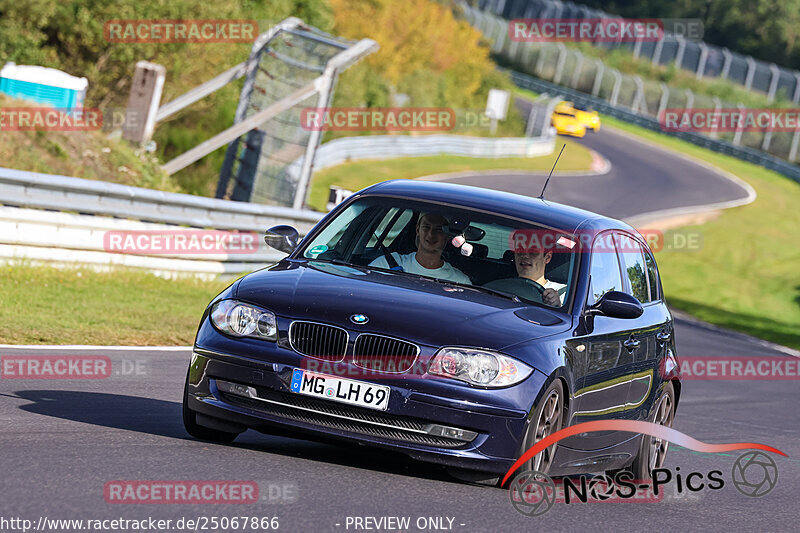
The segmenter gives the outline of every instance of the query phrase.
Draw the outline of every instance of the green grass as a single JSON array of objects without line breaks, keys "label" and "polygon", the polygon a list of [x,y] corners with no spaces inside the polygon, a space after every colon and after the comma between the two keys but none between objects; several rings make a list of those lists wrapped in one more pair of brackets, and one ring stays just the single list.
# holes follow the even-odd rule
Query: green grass
[{"label": "green grass", "polygon": [[4,304],[0,308],[0,343],[14,344],[191,345],[199,322],[207,303],[229,283],[220,281],[206,282],[191,278],[168,280],[138,271],[124,270],[102,273],[86,269],[61,269],[21,265],[0,267],[0,292]]},{"label": "green grass", "polygon": [[[391,179],[412,178],[441,173],[474,170],[513,169],[548,172],[552,167],[556,153],[545,156],[530,158],[478,158],[446,155],[423,157],[415,157],[380,160],[366,160],[343,164],[315,173],[312,180],[309,198],[309,205],[316,209],[325,210],[330,185],[335,185],[349,190],[356,191],[373,184]],[[589,150],[581,145],[559,137],[557,144],[566,143],[567,147],[558,165],[558,171],[582,171],[590,168],[592,158]]]},{"label": "green grass", "polygon": [[800,184],[762,167],[704,149],[687,142],[604,116],[603,125],[618,128],[714,165],[743,179],[755,189],[758,197],[752,204],[723,211],[718,218],[691,228],[702,233],[702,247],[696,251],[662,251],[656,256],[669,304],[707,322],[739,331],[800,350]]}]

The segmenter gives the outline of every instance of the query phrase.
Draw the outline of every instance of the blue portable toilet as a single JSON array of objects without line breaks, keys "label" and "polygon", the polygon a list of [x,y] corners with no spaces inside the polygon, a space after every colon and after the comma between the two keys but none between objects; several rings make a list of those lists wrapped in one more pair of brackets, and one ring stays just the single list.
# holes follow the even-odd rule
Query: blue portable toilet
[{"label": "blue portable toilet", "polygon": [[38,66],[17,65],[9,61],[0,71],[0,92],[12,97],[52,106],[53,108],[65,109],[82,108],[89,81],[84,77],[79,78],[56,69]]}]

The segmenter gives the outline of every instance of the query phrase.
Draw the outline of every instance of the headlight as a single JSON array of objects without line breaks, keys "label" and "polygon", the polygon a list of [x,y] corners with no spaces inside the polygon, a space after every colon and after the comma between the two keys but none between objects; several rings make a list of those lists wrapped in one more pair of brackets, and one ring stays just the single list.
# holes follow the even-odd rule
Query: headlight
[{"label": "headlight", "polygon": [[471,384],[487,387],[500,387],[512,385],[522,381],[528,377],[533,370],[530,366],[501,354],[482,350],[463,348],[448,348],[441,348],[432,359],[427,373],[461,380]]},{"label": "headlight", "polygon": [[219,330],[229,335],[241,337],[254,337],[273,341],[277,339],[277,333],[276,318],[274,313],[243,303],[232,300],[223,300],[213,305],[210,315],[211,322]]}]

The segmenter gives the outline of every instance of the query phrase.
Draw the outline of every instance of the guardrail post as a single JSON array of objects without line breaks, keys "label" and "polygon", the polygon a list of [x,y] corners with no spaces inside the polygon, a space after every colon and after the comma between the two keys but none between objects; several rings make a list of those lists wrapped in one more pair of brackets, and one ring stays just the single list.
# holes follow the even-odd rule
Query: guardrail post
[{"label": "guardrail post", "polygon": [[557,46],[559,53],[556,65],[556,69],[554,74],[553,83],[560,84],[561,77],[563,72],[566,59],[568,52],[566,47],[563,43],[559,42]]},{"label": "guardrail post", "polygon": [[526,127],[525,137],[533,137],[533,129],[535,124],[535,120],[538,112],[538,107],[535,103],[531,105],[531,109],[528,116],[528,121]]},{"label": "guardrail post", "polygon": [[595,63],[597,68],[592,90],[592,95],[596,97],[598,96],[601,84],[605,69],[604,63],[600,59],[595,59]]},{"label": "guardrail post", "polygon": [[[509,37],[511,39],[511,43],[509,49],[509,59],[519,62],[519,56],[520,40]],[[507,28],[511,28],[507,24]]]},{"label": "guardrail post", "polygon": [[762,141],[761,148],[762,151],[768,152],[771,142],[772,134],[772,130],[768,128],[764,133],[764,137]]},{"label": "guardrail post", "polygon": [[[744,121],[740,120],[738,123],[739,125],[736,130],[733,141],[734,146],[739,146],[741,143],[741,139],[743,131],[743,125]],[[740,103],[738,103],[737,106],[740,114],[740,118],[743,118],[744,112],[744,106]]]},{"label": "guardrail post", "polygon": [[136,65],[126,112],[126,119],[122,129],[123,138],[133,143],[143,144],[149,141],[153,134],[165,79],[166,69],[161,65],[145,61],[139,61]]},{"label": "guardrail post", "polygon": [[746,76],[745,87],[747,90],[751,90],[756,68],[756,64],[754,59],[750,56],[745,57],[748,67]]},{"label": "guardrail post", "polygon": [[657,40],[651,63],[654,65],[660,65],[660,59],[663,48],[664,38]]},{"label": "guardrail post", "polygon": [[776,94],[780,73],[780,70],[776,64],[772,63],[769,67],[772,75],[768,92],[768,101],[770,102],[774,101]]},{"label": "guardrail post", "polygon": [[575,52],[576,56],[576,64],[571,81],[571,88],[576,89],[578,84],[584,60],[584,55],[580,52],[576,50]]},{"label": "guardrail post", "polygon": [[692,91],[691,90],[687,88],[685,91],[687,101],[686,104],[686,108],[690,110],[693,108],[694,99],[694,95]]},{"label": "guardrail post", "polygon": [[723,67],[720,76],[721,78],[726,79],[729,77],[730,69],[732,61],[732,54],[727,48],[723,47],[721,50],[724,59],[723,63]]},{"label": "guardrail post", "polygon": [[686,40],[680,35],[676,34],[675,36],[678,43],[678,48],[676,56],[675,63],[678,68],[683,68],[682,64],[686,46]]},{"label": "guardrail post", "polygon": [[493,21],[497,23],[498,33],[493,47],[495,52],[498,53],[502,52],[505,42],[506,37],[508,32],[508,26],[500,19],[496,19]]},{"label": "guardrail post", "polygon": [[544,61],[548,47],[542,44],[540,48],[539,54],[534,72],[537,76],[543,70],[544,66]]},{"label": "guardrail post", "polygon": [[616,106],[617,104],[618,97],[622,79],[621,73],[617,69],[612,69],[613,74],[615,77],[615,82],[612,91],[610,102],[611,106]]},{"label": "guardrail post", "polygon": [[788,158],[791,163],[797,161],[798,145],[800,142],[800,130],[795,130],[792,140],[789,156]]},{"label": "guardrail post", "polygon": [[635,42],[633,50],[633,56],[635,59],[639,59],[641,53],[642,41],[641,39],[637,39]]},{"label": "guardrail post", "polygon": [[700,57],[698,63],[698,67],[696,73],[696,79],[700,79],[703,78],[709,52],[709,48],[702,40],[697,43],[700,48]]},{"label": "guardrail post", "polygon": [[661,97],[660,97],[658,110],[657,117],[661,117],[665,110],[668,103],[669,93],[669,89],[665,82],[661,82],[660,84],[662,91]]},{"label": "guardrail post", "polygon": [[527,41],[524,45],[522,54],[521,65],[527,70],[530,65],[530,56],[533,50],[533,43]]},{"label": "guardrail post", "polygon": [[800,103],[800,72],[796,71],[794,72],[795,82],[795,88],[793,96],[792,101],[796,104]]},{"label": "guardrail post", "polygon": [[[719,114],[721,109],[721,100],[717,97],[713,97],[712,100],[714,103],[715,117],[719,118]],[[709,133],[709,138],[718,138],[718,128],[714,127]]]},{"label": "guardrail post", "polygon": [[[645,105],[645,99],[642,79],[638,76],[633,76],[633,79],[636,86],[636,94],[633,101],[632,110],[637,113],[642,114],[646,114],[647,110]],[[644,112],[641,110],[644,109]]]}]

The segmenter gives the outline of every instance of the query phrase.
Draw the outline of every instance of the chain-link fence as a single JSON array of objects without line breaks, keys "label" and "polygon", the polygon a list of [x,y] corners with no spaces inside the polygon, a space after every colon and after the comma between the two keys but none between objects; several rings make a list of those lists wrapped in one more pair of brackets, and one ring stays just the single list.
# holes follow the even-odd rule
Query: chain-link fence
[{"label": "chain-link fence", "polygon": [[303,176],[309,175],[314,151],[319,143],[320,133],[301,124],[301,113],[304,108],[329,106],[338,72],[350,63],[343,63],[332,68],[332,60],[347,50],[356,50],[355,59],[370,51],[359,51],[355,42],[335,37],[308,26],[283,28],[268,39],[255,41],[249,62],[251,66],[247,73],[235,119],[238,124],[284,99],[321,76],[323,80],[318,92],[288,108],[236,140],[229,145],[220,175],[217,197],[266,204],[301,207],[304,201],[307,183],[303,183]]},{"label": "chain-link fence", "polygon": [[[653,64],[666,65],[674,62],[677,67],[694,73],[698,79],[704,77],[726,79],[750,89],[765,93],[770,101],[779,96],[796,104],[800,103],[800,72],[780,67],[774,64],[757,60],[699,40],[688,39],[681,35],[665,31],[663,40],[655,42],[613,42],[601,43],[605,47],[628,47],[635,57],[650,60]],[[556,0],[478,0],[477,4],[482,11],[490,12],[507,20],[520,18],[597,19],[613,19],[619,17],[578,4]]]},{"label": "chain-link fence", "polygon": [[[704,95],[696,94],[688,89],[669,88],[666,84],[632,75],[627,75],[607,66],[599,59],[587,57],[579,51],[567,47],[562,43],[513,41],[508,36],[509,21],[493,14],[461,3],[467,20],[490,40],[493,52],[502,58],[514,69],[548,82],[547,89],[551,94],[565,88],[581,95],[573,98],[624,120],[634,116],[646,118],[646,123],[658,125],[657,118],[667,109],[707,109],[742,108],[741,104],[735,104]],[[704,135],[694,134],[682,136],[689,140],[702,140],[701,144],[706,145],[704,137],[730,145],[719,150],[752,161],[758,159],[755,154],[764,153],[764,160],[757,162],[795,178],[800,177],[800,168],[790,164],[779,164],[777,158],[797,162],[800,145],[800,131],[769,131],[765,128],[759,131],[712,131]],[[527,11],[514,11],[509,7],[519,2],[481,2],[487,8],[518,17],[528,18],[559,15],[551,10],[558,2],[529,1]],[[679,50],[665,42],[660,53],[662,57],[673,57]],[[531,6],[548,4],[550,11],[531,11]],[[559,16],[577,18],[576,12],[561,12]],[[597,16],[597,12],[581,8],[586,16]],[[727,67],[737,75],[737,69],[732,62]],[[715,58],[712,68],[720,68]]]}]

